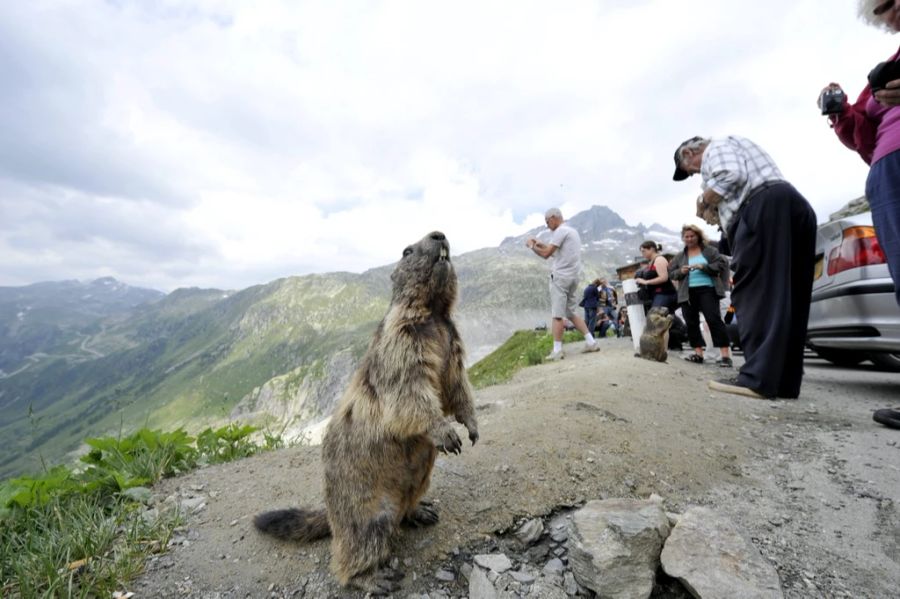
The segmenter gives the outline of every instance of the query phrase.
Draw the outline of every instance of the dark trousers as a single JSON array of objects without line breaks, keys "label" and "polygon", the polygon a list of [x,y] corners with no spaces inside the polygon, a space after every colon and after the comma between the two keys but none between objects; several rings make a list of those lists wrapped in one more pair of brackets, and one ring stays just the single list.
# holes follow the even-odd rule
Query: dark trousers
[{"label": "dark trousers", "polygon": [[729,237],[732,245],[734,278],[732,301],[736,308],[741,346],[745,355],[745,363],[739,372],[738,383],[769,397],[795,398],[799,396],[803,370],[803,358],[814,270],[816,226],[816,216],[811,206],[790,184],[783,182],[751,196],[729,228]]},{"label": "dark trousers", "polygon": [[873,223],[879,243],[886,256],[890,273],[894,283],[896,301],[900,305],[900,151],[895,151],[880,159],[871,167],[866,185],[866,193],[871,210]]},{"label": "dark trousers", "polygon": [[[714,287],[710,286],[689,287],[689,302],[680,304],[684,318],[690,346],[694,348],[705,348],[705,342],[700,330],[700,314],[702,313],[709,327],[714,346],[719,348],[726,347],[730,345],[725,325],[721,317],[719,300]],[[686,279],[683,284],[687,284]]]}]

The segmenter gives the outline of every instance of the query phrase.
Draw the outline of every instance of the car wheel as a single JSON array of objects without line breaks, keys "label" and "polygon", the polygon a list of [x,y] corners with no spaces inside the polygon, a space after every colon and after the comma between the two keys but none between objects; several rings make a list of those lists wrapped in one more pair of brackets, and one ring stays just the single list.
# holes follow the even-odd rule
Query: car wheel
[{"label": "car wheel", "polygon": [[900,372],[900,353],[873,353],[868,356],[871,360],[879,369],[891,372]]},{"label": "car wheel", "polygon": [[836,365],[844,367],[850,367],[855,366],[870,357],[863,352],[859,352],[851,350],[845,350],[813,347],[814,351],[822,358]]}]

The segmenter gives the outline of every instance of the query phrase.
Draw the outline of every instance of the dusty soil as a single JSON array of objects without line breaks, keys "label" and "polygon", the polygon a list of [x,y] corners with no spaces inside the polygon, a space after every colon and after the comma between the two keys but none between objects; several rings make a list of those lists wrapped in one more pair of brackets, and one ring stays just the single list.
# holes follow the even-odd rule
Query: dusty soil
[{"label": "dusty soil", "polygon": [[[800,400],[762,401],[710,392],[705,381],[722,373],[715,365],[691,365],[672,353],[667,365],[634,358],[630,340],[606,339],[602,353],[578,355],[578,344],[568,345],[565,361],[524,369],[508,384],[480,390],[476,396],[482,440],[459,455],[438,458],[429,495],[441,510],[441,521],[433,528],[405,532],[395,554],[406,573],[402,598],[440,588],[449,596],[466,596],[465,577],[452,584],[435,580],[437,570],[448,568],[527,517],[545,516],[596,498],[663,496],[667,511],[680,512],[693,505],[707,505],[732,518],[778,570],[787,597],[890,597],[900,588],[900,433],[872,422],[872,409],[900,405],[900,376],[867,369],[844,370],[811,361]],[[155,490],[160,498],[199,497],[205,505],[189,516],[169,553],[153,558],[133,590],[137,597],[276,597],[363,596],[340,590],[328,572],[328,541],[307,545],[276,541],[254,531],[251,516],[268,508],[322,504],[319,447],[298,447],[202,470],[161,483]]]}]

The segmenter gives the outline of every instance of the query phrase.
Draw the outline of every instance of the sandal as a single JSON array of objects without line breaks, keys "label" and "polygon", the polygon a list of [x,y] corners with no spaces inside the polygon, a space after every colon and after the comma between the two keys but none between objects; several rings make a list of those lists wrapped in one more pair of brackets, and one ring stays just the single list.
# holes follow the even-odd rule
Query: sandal
[{"label": "sandal", "polygon": [[717,360],[717,362],[720,367],[729,368],[733,367],[733,363],[731,358],[730,357],[726,357],[724,358],[719,359],[721,360]]},{"label": "sandal", "polygon": [[704,362],[704,358],[701,356],[695,353],[694,353],[689,356],[685,358],[684,359],[689,362],[698,364],[702,364]]}]

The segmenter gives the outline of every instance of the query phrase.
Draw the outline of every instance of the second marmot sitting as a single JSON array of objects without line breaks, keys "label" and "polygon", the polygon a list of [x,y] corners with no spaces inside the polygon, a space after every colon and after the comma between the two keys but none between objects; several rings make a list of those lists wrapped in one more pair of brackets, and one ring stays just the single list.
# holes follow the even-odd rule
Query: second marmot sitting
[{"label": "second marmot sitting", "polygon": [[646,324],[639,340],[640,356],[645,359],[663,362],[667,361],[667,353],[669,333],[673,320],[666,307],[656,307],[651,309],[647,315]]}]

